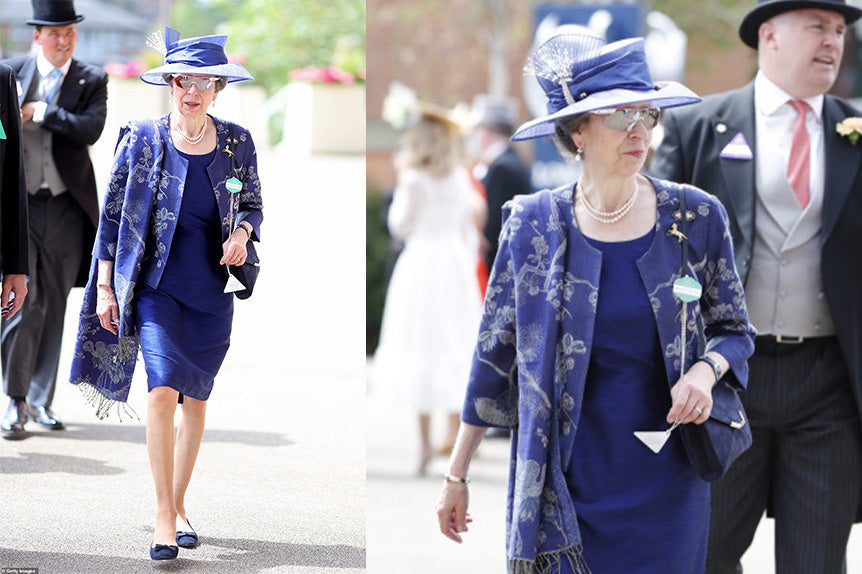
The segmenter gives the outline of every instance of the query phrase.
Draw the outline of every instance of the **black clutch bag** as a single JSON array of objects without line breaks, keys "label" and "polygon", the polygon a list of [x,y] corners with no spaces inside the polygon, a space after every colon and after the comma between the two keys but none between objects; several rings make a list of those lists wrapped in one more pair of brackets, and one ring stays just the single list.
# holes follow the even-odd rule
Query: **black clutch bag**
[{"label": "black clutch bag", "polygon": [[247,252],[247,256],[245,262],[240,266],[229,265],[229,273],[242,283],[245,288],[240,290],[234,291],[234,295],[240,299],[246,299],[251,296],[256,282],[260,267],[259,260],[254,243],[250,240],[246,244]]},{"label": "black clutch bag", "polygon": [[719,381],[712,389],[713,406],[708,420],[701,425],[687,424],[680,426],[681,438],[689,459],[698,475],[707,482],[713,482],[724,476],[732,464],[752,443],[752,435],[738,391],[727,383]]}]

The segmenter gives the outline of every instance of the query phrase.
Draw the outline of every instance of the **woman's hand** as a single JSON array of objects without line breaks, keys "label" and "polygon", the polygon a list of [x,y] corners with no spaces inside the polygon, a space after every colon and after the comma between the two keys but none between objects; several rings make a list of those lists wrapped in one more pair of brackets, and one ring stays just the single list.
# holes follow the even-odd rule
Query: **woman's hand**
[{"label": "woman's hand", "polygon": [[113,275],[114,261],[99,259],[97,266],[97,290],[96,313],[99,318],[102,327],[115,335],[118,333],[119,317],[119,310],[112,286],[113,284]]},{"label": "woman's hand", "polygon": [[97,285],[97,292],[96,313],[99,318],[102,327],[115,335],[118,333],[119,317],[119,311],[117,302],[112,288],[108,285],[104,284]]},{"label": "woman's hand", "polygon": [[712,406],[712,388],[715,382],[715,373],[710,365],[699,360],[687,371],[671,389],[672,406],[668,413],[667,418],[668,423],[678,421],[684,424],[689,423],[701,424],[708,419]]},{"label": "woman's hand", "polygon": [[220,262],[221,265],[230,264],[228,265],[240,266],[245,262],[247,255],[246,243],[250,237],[250,233],[245,226],[239,225],[227,240],[223,244],[223,256]]},{"label": "woman's hand", "polygon": [[[472,521],[468,513],[468,489],[466,483],[452,482],[445,480],[437,505],[437,513],[440,531],[454,542],[462,543],[460,534],[468,530],[468,524]],[[484,436],[487,429],[462,422],[459,429],[449,464],[449,474],[466,478],[470,462]]]},{"label": "woman's hand", "polygon": [[440,530],[445,536],[458,543],[463,542],[460,533],[468,532],[468,525],[472,520],[467,512],[469,499],[468,484],[451,482],[447,480],[444,484],[437,505],[437,513]]}]

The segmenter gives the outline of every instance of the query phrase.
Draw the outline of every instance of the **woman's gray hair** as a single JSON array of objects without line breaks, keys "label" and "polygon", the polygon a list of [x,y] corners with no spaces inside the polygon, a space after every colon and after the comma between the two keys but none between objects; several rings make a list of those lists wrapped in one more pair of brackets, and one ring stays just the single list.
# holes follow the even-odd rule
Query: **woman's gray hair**
[{"label": "woman's gray hair", "polygon": [[570,134],[575,131],[587,120],[589,113],[583,113],[575,115],[561,118],[555,121],[555,131],[553,137],[553,141],[558,150],[563,157],[571,160],[576,159],[579,151]]},{"label": "woman's gray hair", "polygon": [[[224,77],[216,77],[215,88],[216,94],[222,90],[227,86],[228,82],[228,78]],[[167,85],[171,85],[174,77],[182,74],[178,74],[166,73],[162,74],[162,78]]]}]

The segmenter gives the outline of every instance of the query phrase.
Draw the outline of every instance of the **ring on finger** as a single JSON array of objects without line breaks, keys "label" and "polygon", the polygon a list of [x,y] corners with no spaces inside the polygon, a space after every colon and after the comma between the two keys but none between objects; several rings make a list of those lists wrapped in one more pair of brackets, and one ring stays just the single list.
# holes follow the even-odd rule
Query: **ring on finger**
[{"label": "ring on finger", "polygon": [[699,407],[695,407],[696,412],[700,415],[703,413],[703,409]]}]

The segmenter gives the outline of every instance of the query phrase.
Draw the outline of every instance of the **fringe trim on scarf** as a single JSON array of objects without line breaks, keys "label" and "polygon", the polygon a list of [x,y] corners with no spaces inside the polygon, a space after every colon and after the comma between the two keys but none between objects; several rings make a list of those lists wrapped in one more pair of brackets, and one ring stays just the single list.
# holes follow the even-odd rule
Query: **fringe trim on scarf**
[{"label": "fringe trim on scarf", "polygon": [[555,552],[539,554],[535,560],[517,559],[509,559],[508,574],[559,574],[564,561],[568,564],[570,572],[574,574],[592,574],[590,569],[583,557],[581,544],[577,544]]},{"label": "fringe trim on scarf", "polygon": [[96,416],[101,420],[108,418],[112,409],[116,409],[116,413],[119,420],[122,424],[124,413],[130,420],[133,416],[137,421],[141,419],[134,410],[127,402],[116,401],[105,397],[98,388],[89,383],[78,383],[78,386],[84,397],[86,402],[96,408]]}]

